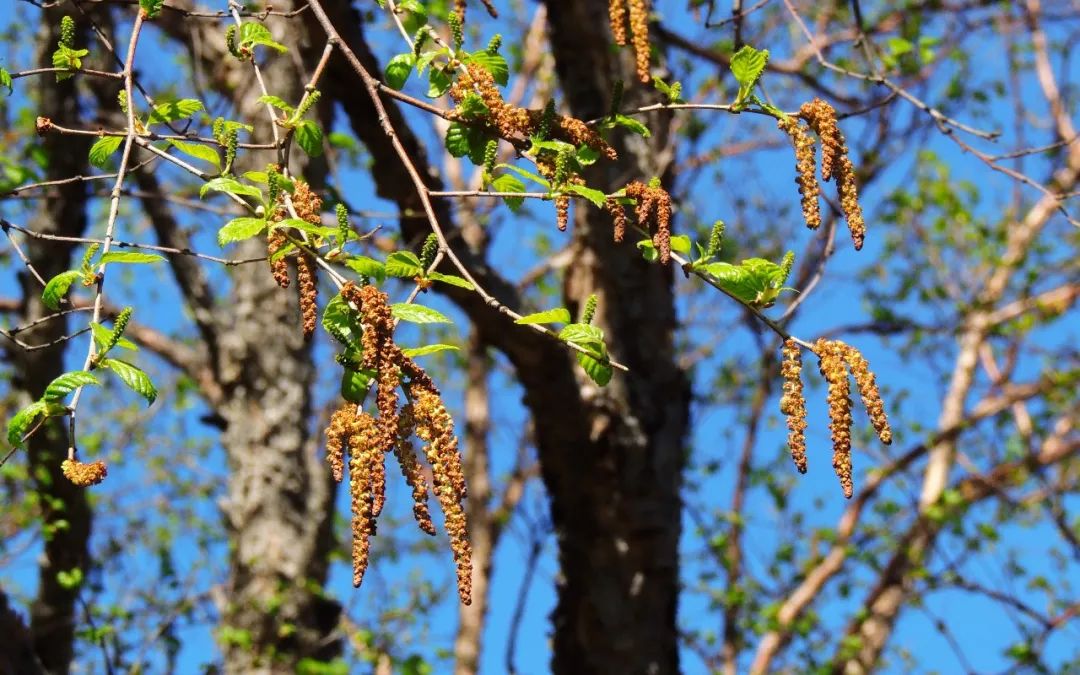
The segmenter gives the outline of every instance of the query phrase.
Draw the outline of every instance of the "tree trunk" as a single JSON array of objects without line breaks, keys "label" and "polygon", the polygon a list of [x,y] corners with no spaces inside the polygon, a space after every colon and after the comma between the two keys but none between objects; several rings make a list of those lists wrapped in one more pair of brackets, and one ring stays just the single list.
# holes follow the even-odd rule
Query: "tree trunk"
[{"label": "tree trunk", "polygon": [[[36,597],[30,609],[30,633],[35,654],[46,672],[67,674],[74,652],[78,587],[66,587],[58,580],[58,573],[79,570],[85,577],[90,562],[88,548],[92,516],[84,488],[76,487],[61,474],[61,462],[66,458],[69,445],[65,425],[52,419],[28,441],[28,461],[41,509],[44,549],[39,566],[39,583]],[[42,201],[29,226],[40,232],[80,237],[86,229],[86,183],[74,182],[56,186],[56,195]],[[64,356],[68,342],[62,342],[54,347],[28,352],[11,347],[15,375],[13,385],[25,404],[40,397],[49,383],[65,371]],[[76,100],[76,77],[58,83],[52,77],[40,79],[38,114],[66,127],[83,127]],[[50,133],[41,140],[49,161],[45,179],[59,179],[86,174],[87,142]],[[45,281],[71,267],[73,244],[29,240],[24,247],[31,265]],[[53,313],[41,301],[42,285],[26,269],[18,274],[23,300],[18,322],[25,323]],[[62,10],[44,10],[37,61],[41,67],[51,67],[51,53],[58,41]],[[46,344],[67,335],[69,326],[66,316],[46,322],[23,334],[29,344]],[[86,21],[77,21],[76,40],[86,40]]]}]

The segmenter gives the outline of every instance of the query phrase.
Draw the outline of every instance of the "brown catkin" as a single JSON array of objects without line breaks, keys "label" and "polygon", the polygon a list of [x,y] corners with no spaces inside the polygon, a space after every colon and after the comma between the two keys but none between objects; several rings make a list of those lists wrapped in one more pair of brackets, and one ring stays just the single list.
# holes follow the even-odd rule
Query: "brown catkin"
[{"label": "brown catkin", "polygon": [[555,203],[558,229],[563,232],[567,229],[569,219],[570,197],[567,195],[560,195],[555,198]]},{"label": "brown catkin", "polygon": [[650,82],[650,62],[649,19],[650,5],[649,0],[628,0],[630,26],[633,34],[632,38],[634,48],[637,74],[639,81],[646,84]]},{"label": "brown catkin", "polygon": [[874,375],[867,361],[855,347],[841,343],[844,358],[856,383],[861,399],[874,428],[881,442],[887,445],[892,443],[891,431],[882,400]]},{"label": "brown catkin", "polygon": [[101,460],[90,463],[85,463],[72,459],[65,459],[61,465],[63,475],[73,484],[80,487],[85,487],[101,483],[107,475],[107,465]]},{"label": "brown catkin", "polygon": [[818,199],[820,189],[816,176],[815,143],[805,127],[800,124],[795,118],[785,117],[778,120],[778,127],[790,136],[795,148],[797,176],[795,180],[798,186],[801,197],[801,206],[804,220],[808,228],[817,229],[821,224],[820,205]]},{"label": "brown catkin", "polygon": [[672,208],[670,195],[660,187],[652,187],[639,181],[633,181],[625,187],[624,193],[637,201],[635,213],[639,226],[649,228],[653,233],[653,243],[658,253],[660,262],[664,264],[668,263],[670,259],[671,220]]},{"label": "brown catkin", "polygon": [[425,453],[433,472],[434,490],[444,513],[445,523],[457,569],[459,596],[463,604],[470,604],[472,576],[471,549],[464,510],[461,503],[466,496],[464,478],[456,439],[453,433],[453,423],[440,398],[436,395],[419,387],[412,387],[417,437],[426,442]]},{"label": "brown catkin", "polygon": [[372,488],[372,474],[378,453],[374,447],[375,434],[375,421],[369,415],[361,414],[354,420],[353,433],[349,441],[351,456],[349,465],[352,514],[352,539],[353,585],[358,588],[361,584],[369,561],[369,540],[376,530],[373,511],[374,495]]},{"label": "brown catkin", "polygon": [[627,221],[625,211],[617,199],[609,197],[605,203],[605,208],[611,216],[613,220],[614,241],[618,243],[622,242],[625,236]]},{"label": "brown catkin", "polygon": [[433,536],[437,533],[430,514],[428,504],[427,482],[422,469],[416,456],[415,451],[411,438],[414,428],[414,420],[411,405],[407,405],[401,409],[399,420],[399,432],[394,449],[394,453],[406,481],[412,490],[414,518],[422,531]]},{"label": "brown catkin", "polygon": [[783,360],[781,370],[783,381],[783,393],[780,400],[780,410],[786,417],[789,432],[788,441],[793,461],[801,474],[807,472],[806,442],[805,431],[807,426],[806,419],[807,412],[801,377],[802,362],[799,345],[792,339],[787,339],[782,348]]},{"label": "brown catkin", "polygon": [[828,385],[827,403],[833,446],[833,467],[839,479],[846,498],[851,498],[853,491],[851,447],[851,431],[852,423],[850,389],[850,383],[845,365],[842,343],[819,339],[815,344],[814,350],[819,357],[819,369]]},{"label": "brown catkin", "polygon": [[310,339],[313,335],[318,322],[317,297],[317,278],[314,260],[310,254],[303,252],[297,258],[297,273],[299,301],[302,317],[303,334],[305,339]]},{"label": "brown catkin", "polygon": [[356,405],[346,402],[332,414],[329,424],[325,432],[327,440],[327,461],[330,466],[335,481],[342,482],[344,471],[344,459],[347,442],[356,418]]},{"label": "brown catkin", "polygon": [[822,152],[821,172],[823,181],[828,182],[832,179],[838,158],[846,152],[843,137],[838,128],[835,109],[825,101],[815,97],[812,101],[805,103],[801,106],[799,116],[805,120],[821,140]]},{"label": "brown catkin", "polygon": [[287,261],[284,256],[275,260],[272,259],[274,255],[286,245],[287,239],[285,233],[280,230],[273,230],[268,235],[267,242],[267,246],[269,265],[274,279],[278,286],[282,288],[287,288],[290,283]]},{"label": "brown catkin", "polygon": [[845,154],[840,157],[837,173],[837,188],[842,210],[846,218],[855,249],[860,251],[865,239],[866,227],[857,193],[857,182],[854,167],[849,157]]},{"label": "brown catkin", "polygon": [[609,15],[611,32],[615,43],[620,46],[624,46],[628,43],[626,21],[626,0],[609,0]]}]

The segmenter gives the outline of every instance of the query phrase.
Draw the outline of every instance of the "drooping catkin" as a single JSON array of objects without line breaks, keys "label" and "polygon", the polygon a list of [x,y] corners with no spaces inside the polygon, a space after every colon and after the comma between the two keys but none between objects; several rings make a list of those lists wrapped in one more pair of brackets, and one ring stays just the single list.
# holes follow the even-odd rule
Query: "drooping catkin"
[{"label": "drooping catkin", "polygon": [[269,264],[273,278],[279,287],[286,288],[290,285],[287,262],[284,256],[275,259],[274,257],[287,243],[286,235],[280,230],[272,230],[267,237],[267,247]]},{"label": "drooping catkin", "polygon": [[625,187],[625,195],[638,201],[635,212],[639,227],[648,227],[653,233],[653,244],[659,255],[659,259],[662,264],[667,264],[670,259],[671,216],[672,212],[671,196],[659,186],[648,185],[639,181],[633,181]]},{"label": "drooping catkin", "polygon": [[614,242],[621,243],[625,236],[627,221],[625,211],[617,198],[608,197],[605,202],[605,208],[611,216],[613,221],[613,228]]},{"label": "drooping catkin", "polygon": [[471,550],[462,500],[466,498],[464,478],[456,438],[453,433],[453,423],[440,398],[436,395],[419,387],[412,387],[412,393],[417,437],[426,442],[424,451],[433,472],[434,490],[444,512],[446,529],[450,540],[457,571],[459,597],[463,604],[471,604],[471,579],[472,573]]},{"label": "drooping catkin", "polygon": [[317,295],[318,289],[315,262],[310,254],[303,252],[296,258],[299,301],[302,317],[302,324],[304,339],[309,340],[313,336],[318,322]]},{"label": "drooping catkin", "polygon": [[820,339],[815,343],[814,350],[819,358],[819,369],[828,386],[827,403],[833,447],[833,467],[839,479],[846,498],[851,498],[853,490],[851,450],[851,433],[852,423],[850,389],[850,383],[845,365],[844,350],[836,342]]},{"label": "drooping catkin", "polygon": [[399,432],[394,448],[394,453],[406,481],[412,490],[414,518],[422,531],[433,536],[437,533],[432,521],[428,505],[428,497],[427,482],[422,469],[417,458],[411,438],[414,432],[415,424],[411,403],[402,408],[399,418]]},{"label": "drooping catkin", "polygon": [[828,103],[818,97],[800,107],[800,115],[821,139],[822,145],[822,177],[826,182],[836,177],[837,190],[843,212],[856,250],[861,250],[865,237],[865,223],[860,205],[858,201],[857,178],[844,138],[837,123],[836,110]]},{"label": "drooping catkin", "polygon": [[555,198],[555,202],[557,221],[557,226],[560,231],[566,231],[569,220],[570,197],[567,195],[560,195]]},{"label": "drooping catkin", "polygon": [[650,4],[649,0],[627,0],[629,9],[629,23],[633,34],[632,39],[634,48],[637,74],[639,81],[646,84],[651,80],[649,67],[651,51],[649,37],[649,20]]},{"label": "drooping catkin", "polygon": [[333,413],[325,433],[327,441],[327,462],[330,466],[334,480],[339,482],[343,479],[346,447],[349,437],[352,433],[356,417],[356,405],[346,402]]},{"label": "drooping catkin", "polygon": [[800,124],[797,119],[790,117],[783,117],[778,122],[778,127],[790,136],[793,142],[795,149],[797,175],[795,181],[799,187],[803,217],[808,228],[817,229],[821,224],[820,205],[818,199],[820,189],[816,176],[815,143],[812,137],[807,132],[807,128]]},{"label": "drooping catkin", "polygon": [[881,442],[887,445],[891,444],[892,436],[883,401],[874,376],[867,361],[855,347],[840,342],[844,358],[856,383],[861,399],[874,428]]},{"label": "drooping catkin", "polygon": [[85,463],[72,459],[65,459],[61,465],[62,474],[73,484],[80,487],[85,487],[101,483],[107,475],[107,467],[105,462],[99,460],[89,463]]},{"label": "drooping catkin", "polygon": [[352,539],[353,585],[359,588],[368,565],[370,537],[375,533],[374,508],[374,493],[372,489],[373,472],[377,463],[381,463],[382,456],[375,447],[377,433],[374,420],[370,415],[362,414],[355,418],[349,441],[351,456],[349,464],[350,491],[352,511]]},{"label": "drooping catkin", "polygon": [[806,418],[807,412],[801,377],[802,364],[799,345],[792,339],[787,339],[782,348],[783,361],[781,369],[783,380],[783,392],[780,402],[780,410],[786,417],[789,432],[788,441],[793,461],[801,474],[807,472],[806,442],[805,432],[807,425]]},{"label": "drooping catkin", "polygon": [[609,16],[611,32],[615,43],[620,46],[625,46],[628,41],[627,28],[626,23],[627,17],[626,0],[609,0]]}]

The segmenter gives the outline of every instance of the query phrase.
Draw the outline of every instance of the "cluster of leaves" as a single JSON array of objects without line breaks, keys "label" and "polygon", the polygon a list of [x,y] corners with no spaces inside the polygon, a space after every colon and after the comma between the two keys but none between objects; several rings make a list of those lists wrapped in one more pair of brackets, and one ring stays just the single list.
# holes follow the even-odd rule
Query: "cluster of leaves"
[{"label": "cluster of leaves", "polygon": [[561,307],[527,315],[518,319],[516,323],[525,325],[536,324],[551,324],[562,323],[567,324],[558,332],[558,337],[565,342],[574,344],[586,351],[576,353],[577,360],[587,375],[597,384],[601,386],[607,385],[613,374],[613,370],[605,341],[604,331],[591,324],[596,308],[597,300],[595,296],[590,296],[582,313],[580,321],[574,323],[569,309]]}]

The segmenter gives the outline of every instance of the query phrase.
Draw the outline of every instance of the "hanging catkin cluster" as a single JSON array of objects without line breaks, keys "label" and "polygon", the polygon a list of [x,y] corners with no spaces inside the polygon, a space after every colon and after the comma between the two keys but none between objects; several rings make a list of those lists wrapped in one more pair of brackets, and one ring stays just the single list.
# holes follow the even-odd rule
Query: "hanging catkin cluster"
[{"label": "hanging catkin cluster", "polygon": [[[616,43],[620,46],[625,46],[628,42],[628,36],[632,40],[635,53],[636,67],[638,78],[643,83],[649,83],[650,79],[649,62],[650,64],[649,20],[650,4],[649,0],[609,0],[609,15],[612,35]],[[630,35],[626,25],[627,16],[629,16]]]},{"label": "hanging catkin cluster", "polygon": [[91,463],[85,463],[72,459],[65,459],[61,465],[63,475],[76,486],[85,487],[101,483],[107,475],[107,467],[105,462],[99,460]]},{"label": "hanging catkin cluster", "polygon": [[822,145],[822,179],[829,183],[835,176],[838,195],[856,250],[861,249],[865,238],[865,224],[861,208],[858,201],[856,176],[844,138],[838,127],[835,108],[819,97],[801,105],[799,115],[820,138]]},{"label": "hanging catkin cluster", "polygon": [[549,115],[547,121],[543,110],[531,110],[506,103],[498,89],[491,74],[476,63],[467,65],[465,73],[461,73],[450,88],[450,95],[456,103],[461,103],[469,93],[474,92],[479,95],[488,109],[487,120],[498,132],[500,136],[508,140],[535,135],[544,123],[550,123],[545,138],[561,140],[576,146],[583,144],[613,161],[617,156],[615,150],[595,131],[582,121],[575,118],[557,114]]},{"label": "hanging catkin cluster", "polygon": [[[819,369],[827,384],[827,397],[829,424],[833,447],[833,465],[846,497],[851,498],[853,491],[851,449],[852,407],[849,374],[854,377],[864,406],[880,440],[885,444],[891,443],[891,433],[880,394],[873,375],[866,360],[856,348],[838,340],[819,339],[812,347],[819,360]],[[806,406],[801,378],[802,363],[798,343],[789,338],[783,345],[781,371],[784,382],[780,406],[781,411],[786,417],[789,430],[789,445],[794,463],[800,472],[805,473],[807,469],[805,430],[806,426]]]},{"label": "hanging catkin cluster", "polygon": [[[434,384],[425,371],[393,342],[394,325],[387,296],[373,286],[346,285],[341,292],[343,298],[358,309],[364,329],[362,336],[363,355],[361,367],[375,372],[377,417],[358,411],[354,404],[346,403],[333,414],[327,429],[327,459],[336,480],[343,479],[347,454],[352,505],[354,585],[359,587],[368,563],[369,541],[385,500],[385,455],[393,452],[406,481],[412,490],[414,516],[421,530],[433,535],[435,531],[428,506],[427,481],[411,440],[414,435],[426,443],[424,453],[432,470],[435,494],[443,510],[457,570],[459,595],[463,604],[471,603],[471,552],[462,502],[466,496],[464,476],[452,420]],[[411,402],[399,408],[398,387],[405,387]]]},{"label": "hanging catkin cluster", "polygon": [[[296,257],[298,297],[301,311],[304,339],[311,339],[318,323],[317,294],[318,290],[317,269],[314,256],[302,250]],[[299,218],[313,224],[321,224],[322,200],[305,181],[297,178],[291,200],[294,211]],[[289,284],[287,261],[283,258],[273,259],[274,255],[287,243],[286,233],[280,228],[271,230],[268,236],[268,250],[272,275],[279,286],[285,289]],[[284,201],[285,195],[278,182],[280,178],[272,166],[268,176],[269,191],[278,207],[271,218],[272,225],[288,218],[289,214]]]},{"label": "hanging catkin cluster", "polygon": [[795,147],[796,165],[797,175],[795,180],[801,196],[801,205],[804,221],[809,229],[817,229],[821,224],[820,205],[818,199],[820,189],[816,175],[815,142],[808,132],[807,127],[799,123],[796,119],[786,116],[778,120],[778,127],[790,136]]},{"label": "hanging catkin cluster", "polygon": [[[625,187],[625,195],[636,200],[637,204],[635,214],[639,226],[648,227],[653,233],[653,245],[658,252],[660,262],[665,264],[669,263],[671,247],[670,243],[671,233],[670,227],[672,208],[670,195],[662,188],[656,185],[633,181]],[[615,241],[620,241],[625,231],[625,215],[621,219],[618,214],[623,207],[613,200],[607,200],[607,210],[613,215],[615,230]]]}]

